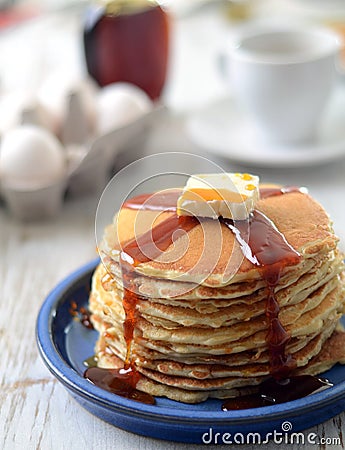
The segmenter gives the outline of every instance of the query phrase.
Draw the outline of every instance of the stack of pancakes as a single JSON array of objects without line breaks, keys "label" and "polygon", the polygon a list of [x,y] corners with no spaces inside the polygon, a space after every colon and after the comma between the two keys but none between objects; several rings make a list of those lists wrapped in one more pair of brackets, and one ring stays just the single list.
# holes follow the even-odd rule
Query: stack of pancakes
[{"label": "stack of pancakes", "polygon": [[[259,267],[243,256],[243,250],[232,232],[223,224],[214,220],[206,219],[180,237],[156,260],[143,262],[133,268],[132,283],[137,293],[133,342],[131,344],[131,360],[142,375],[136,388],[156,396],[164,396],[176,400],[191,403],[203,401],[209,397],[226,398],[254,391],[257,385],[270,375],[269,353],[266,339],[268,323],[265,313],[267,286]],[[295,374],[318,374],[328,369],[338,362],[345,363],[345,334],[339,326],[339,320],[344,311],[345,300],[343,255],[337,250],[337,240],[328,216],[322,207],[308,195],[300,192],[293,192],[260,200],[255,207],[272,221],[288,242],[301,256],[299,263],[284,268],[275,290],[280,309],[279,320],[291,337],[285,351],[292,356],[296,365]],[[174,213],[122,208],[107,228],[100,249],[102,260],[94,275],[90,300],[93,324],[100,334],[96,346],[99,367],[114,368],[121,367],[126,357],[127,346],[124,337],[123,279],[120,261],[121,248],[136,235],[144,232]],[[221,245],[210,245],[205,236],[220,235]],[[178,258],[165,258],[166,253],[172,255],[177,250]],[[208,260],[213,262],[207,267]]]}]

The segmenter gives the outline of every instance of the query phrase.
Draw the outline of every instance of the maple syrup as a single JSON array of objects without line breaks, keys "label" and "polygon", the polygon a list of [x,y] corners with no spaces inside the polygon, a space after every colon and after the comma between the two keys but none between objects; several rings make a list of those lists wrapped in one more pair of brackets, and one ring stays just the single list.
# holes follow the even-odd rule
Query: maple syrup
[{"label": "maple syrup", "polygon": [[299,263],[301,258],[299,254],[290,246],[283,235],[275,226],[269,218],[259,211],[254,210],[249,220],[249,230],[247,230],[247,224],[235,223],[227,218],[220,221],[231,229],[236,226],[237,230],[244,235],[242,239],[247,240],[252,253],[252,261],[254,260],[259,267],[262,277],[266,281],[267,289],[265,311],[266,316],[268,320],[268,331],[266,337],[266,341],[268,346],[270,361],[270,371],[272,375],[277,378],[283,378],[289,375],[289,374],[294,367],[294,363],[290,355],[285,354],[286,345],[289,343],[290,337],[281,323],[279,319],[280,308],[275,295],[275,290],[279,283],[281,273],[284,268],[289,265],[295,265]]},{"label": "maple syrup", "polygon": [[107,391],[129,399],[141,402],[147,404],[155,404],[155,398],[149,394],[143,392],[136,389],[136,386],[140,378],[140,375],[133,366],[126,369],[107,369],[96,367],[90,367],[85,372],[83,376],[95,385]]},{"label": "maple syrup", "polygon": [[92,6],[88,9],[84,27],[84,46],[87,69],[90,75],[102,86],[121,81],[134,84],[145,91],[153,100],[159,98],[165,83],[168,58],[169,36],[169,27],[167,13],[160,5],[152,0],[112,0],[107,2],[103,8],[99,6]]},{"label": "maple syrup", "polygon": [[120,261],[124,288],[123,297],[123,305],[125,313],[125,318],[123,326],[124,337],[126,344],[126,355],[123,368],[119,369],[103,369],[92,367],[88,368],[84,375],[87,379],[96,385],[111,392],[124,397],[150,404],[155,404],[154,397],[137,390],[136,386],[140,378],[140,374],[135,367],[134,357],[132,349],[132,345],[135,338],[134,332],[136,327],[137,317],[136,306],[140,297],[136,292],[134,267],[139,264],[155,258],[172,244],[174,233],[178,230],[188,231],[196,225],[199,221],[194,217],[178,217],[176,214],[156,226],[150,231],[127,243],[122,250]]},{"label": "maple syrup", "polygon": [[182,192],[182,189],[175,189],[173,190],[168,190],[154,193],[144,194],[140,194],[134,197],[127,200],[123,203],[122,207],[135,210],[146,210],[157,211],[176,212],[177,206],[177,201]]},{"label": "maple syrup", "polygon": [[197,218],[193,216],[179,216],[175,213],[170,217],[156,225],[150,230],[142,234],[142,235],[126,244],[121,253],[122,264],[130,261],[130,265],[134,267],[141,263],[147,262],[155,259],[169,247],[173,242],[173,238],[179,230],[187,232],[196,226],[199,222]]},{"label": "maple syrup", "polygon": [[310,375],[298,375],[279,381],[271,377],[259,385],[259,392],[254,394],[245,395],[229,399],[224,402],[221,409],[225,411],[234,410],[239,410],[267,406],[283,403],[299,399],[316,392],[317,391],[334,386],[328,380]]},{"label": "maple syrup", "polygon": [[260,190],[260,198],[264,199],[269,197],[282,195],[295,192],[303,192],[304,190],[305,189],[299,187],[293,186],[287,186],[285,187],[261,187]]}]

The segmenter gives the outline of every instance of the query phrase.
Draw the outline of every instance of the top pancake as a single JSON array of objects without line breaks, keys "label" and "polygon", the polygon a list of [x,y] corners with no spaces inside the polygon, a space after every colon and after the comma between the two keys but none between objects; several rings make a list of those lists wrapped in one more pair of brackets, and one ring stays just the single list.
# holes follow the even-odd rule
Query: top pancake
[{"label": "top pancake", "polygon": [[[139,273],[149,277],[202,284],[206,286],[218,287],[244,281],[259,280],[261,276],[257,266],[244,257],[241,248],[234,235],[227,227],[216,220],[208,219],[202,219],[200,223],[186,233],[176,239],[174,243],[155,260],[139,264],[135,269]],[[275,225],[292,247],[302,255],[301,263],[285,270],[297,270],[306,258],[322,258],[328,253],[336,248],[338,239],[334,235],[328,215],[319,203],[307,194],[299,192],[292,192],[284,195],[274,196],[260,200],[255,208],[266,215]],[[139,236],[172,215],[168,212],[141,210],[134,210],[123,208],[116,216],[113,224],[107,228],[100,248],[101,254],[106,255],[115,261],[119,261],[120,252],[124,244]]]}]

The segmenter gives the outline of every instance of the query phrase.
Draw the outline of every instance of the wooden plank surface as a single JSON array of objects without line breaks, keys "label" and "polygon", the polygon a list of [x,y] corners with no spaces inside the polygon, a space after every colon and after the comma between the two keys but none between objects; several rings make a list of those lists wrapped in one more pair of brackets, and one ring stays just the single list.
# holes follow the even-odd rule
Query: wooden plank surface
[{"label": "wooden plank surface", "polygon": [[[23,224],[12,218],[2,205],[0,209],[0,338],[1,342],[0,375],[1,384],[0,395],[0,448],[7,450],[39,449],[48,450],[84,450],[88,449],[115,450],[155,450],[196,449],[200,446],[169,443],[138,436],[118,429],[98,419],[79,406],[53,377],[40,360],[35,342],[35,320],[43,300],[56,283],[72,271],[95,257],[94,219],[97,202],[96,197],[68,199],[60,215],[55,220],[39,223]],[[335,223],[335,227],[342,240],[341,246],[344,250],[345,226],[345,212],[342,206],[345,195],[345,162],[319,168],[288,171],[255,170],[265,179],[289,184],[308,185],[311,191],[328,209]],[[306,444],[303,448],[318,449],[344,449],[345,417],[343,413],[323,424],[306,431],[305,436],[311,431],[321,438],[339,439],[339,444],[313,445]],[[149,143],[149,149],[156,150],[161,147],[162,137],[169,133],[176,137],[165,149],[195,150],[181,132],[181,123],[175,122],[162,127],[159,133],[153,136]],[[224,169],[244,170],[240,167],[222,162]],[[272,450],[280,447],[272,442],[262,447]],[[291,449],[297,450],[299,445],[289,445]],[[229,446],[219,446],[216,448],[229,448]],[[246,448],[254,450],[255,446]]]}]

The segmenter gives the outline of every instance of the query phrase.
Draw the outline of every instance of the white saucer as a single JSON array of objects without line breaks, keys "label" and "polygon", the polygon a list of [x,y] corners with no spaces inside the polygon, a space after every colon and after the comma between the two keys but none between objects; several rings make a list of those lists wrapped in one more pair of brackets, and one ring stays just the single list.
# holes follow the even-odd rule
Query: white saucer
[{"label": "white saucer", "polygon": [[187,132],[192,141],[209,152],[232,161],[260,167],[294,167],[318,165],[345,157],[345,87],[339,84],[332,97],[326,111],[316,139],[313,143],[285,146],[277,146],[263,141],[251,120],[238,106],[233,98],[228,98],[213,104],[191,116],[186,123]]}]

